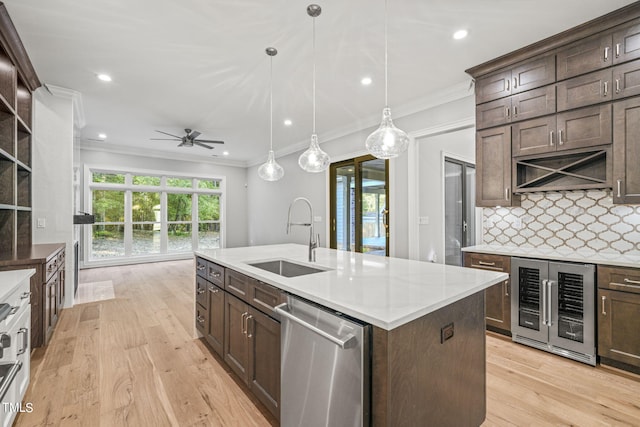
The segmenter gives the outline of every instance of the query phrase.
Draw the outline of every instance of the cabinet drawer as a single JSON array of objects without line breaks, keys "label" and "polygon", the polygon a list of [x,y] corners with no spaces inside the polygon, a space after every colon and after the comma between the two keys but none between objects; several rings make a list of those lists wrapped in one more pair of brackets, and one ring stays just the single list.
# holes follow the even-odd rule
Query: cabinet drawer
[{"label": "cabinet drawer", "polygon": [[47,263],[45,269],[46,277],[47,282],[57,270],[58,268],[58,257],[54,255]]},{"label": "cabinet drawer", "polygon": [[607,67],[612,64],[612,34],[597,34],[597,35],[583,39],[570,45],[557,53],[557,79],[562,80],[579,75]]},{"label": "cabinet drawer", "polygon": [[555,116],[548,116],[534,119],[514,124],[512,127],[512,152],[514,157],[552,152],[556,151],[554,137],[557,125]]},{"label": "cabinet drawer", "polygon": [[482,104],[476,106],[476,129],[482,129],[506,123],[511,120],[511,98],[504,98]]},{"label": "cabinet drawer", "polygon": [[266,283],[256,280],[252,280],[249,290],[249,298],[248,302],[255,307],[269,315],[273,315],[273,310],[275,306],[286,301],[286,295],[279,289]]},{"label": "cabinet drawer", "polygon": [[218,265],[210,262],[208,262],[207,267],[207,280],[217,285],[222,288],[224,285],[225,271],[224,267]]},{"label": "cabinet drawer", "polygon": [[487,270],[505,272],[510,273],[510,263],[511,257],[507,256],[488,254],[464,252],[464,266],[466,267],[483,269]]},{"label": "cabinet drawer", "polygon": [[640,269],[618,267],[598,266],[598,287],[602,288],[634,293],[640,294]]},{"label": "cabinet drawer", "polygon": [[208,310],[196,304],[195,312],[196,328],[201,334],[206,335],[206,323],[208,316]]},{"label": "cabinet drawer", "polygon": [[554,84],[549,86],[535,89],[512,96],[512,121],[526,120],[544,115],[556,113],[556,88]]},{"label": "cabinet drawer", "polygon": [[611,69],[606,69],[561,82],[557,84],[557,111],[563,111],[595,104],[611,100],[614,88],[612,86],[612,73]]},{"label": "cabinet drawer", "polygon": [[640,59],[626,64],[619,65],[613,68],[612,90],[614,99],[618,99],[631,96],[640,95]]},{"label": "cabinet drawer", "polygon": [[202,307],[207,308],[207,296],[208,282],[204,278],[200,277],[196,277],[196,303],[200,304]]},{"label": "cabinet drawer", "polygon": [[65,251],[64,249],[60,251],[57,256],[57,264],[58,268],[64,268],[65,264]]},{"label": "cabinet drawer", "polygon": [[250,283],[256,280],[237,272],[233,270],[227,269],[225,273],[224,288],[226,291],[236,296],[246,302],[248,298],[249,292]]},{"label": "cabinet drawer", "polygon": [[617,64],[634,59],[640,58],[640,24],[634,24],[620,29],[613,34],[613,62]]},{"label": "cabinet drawer", "polygon": [[586,147],[612,144],[612,133],[613,125],[611,104],[604,104],[604,105],[588,107],[577,110],[565,112],[557,115],[557,151]]},{"label": "cabinet drawer", "polygon": [[198,257],[196,259],[196,274],[204,278],[207,278],[207,276],[208,270],[207,272],[208,263],[205,259]]}]

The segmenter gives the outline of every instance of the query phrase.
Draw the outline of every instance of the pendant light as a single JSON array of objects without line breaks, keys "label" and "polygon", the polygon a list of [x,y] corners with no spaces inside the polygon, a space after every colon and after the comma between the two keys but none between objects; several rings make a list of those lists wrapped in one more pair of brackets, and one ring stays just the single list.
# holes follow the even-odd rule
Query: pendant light
[{"label": "pendant light", "polygon": [[301,168],[305,171],[315,173],[324,171],[328,168],[330,161],[329,155],[320,148],[316,131],[316,75],[315,52],[315,18],[321,14],[321,6],[314,4],[307,6],[307,14],[313,18],[313,87],[312,91],[313,113],[313,126],[310,145],[306,151],[300,155],[298,162]]},{"label": "pendant light", "polygon": [[270,58],[270,99],[269,97],[270,105],[270,148],[267,161],[259,167],[258,172],[260,178],[266,181],[276,181],[282,178],[284,174],[284,169],[276,162],[273,147],[273,88],[272,81],[273,73],[272,68],[273,56],[277,55],[277,50],[272,47],[268,47],[265,51]]},{"label": "pendant light", "polygon": [[395,158],[406,150],[409,143],[409,137],[405,132],[395,127],[392,121],[390,109],[388,105],[388,79],[387,24],[387,0],[385,0],[384,25],[384,41],[385,55],[384,59],[385,75],[385,106],[382,113],[382,121],[380,127],[368,136],[365,143],[367,150],[376,157],[382,159]]}]

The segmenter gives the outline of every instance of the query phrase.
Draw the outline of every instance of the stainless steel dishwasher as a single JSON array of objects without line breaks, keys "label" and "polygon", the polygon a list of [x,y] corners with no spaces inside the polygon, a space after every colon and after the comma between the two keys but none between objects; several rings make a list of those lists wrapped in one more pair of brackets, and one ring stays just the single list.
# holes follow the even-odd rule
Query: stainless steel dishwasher
[{"label": "stainless steel dishwasher", "polygon": [[293,296],[288,296],[287,301],[274,309],[281,319],[281,427],[314,426],[369,426],[370,408],[370,344],[371,326],[318,306]]}]

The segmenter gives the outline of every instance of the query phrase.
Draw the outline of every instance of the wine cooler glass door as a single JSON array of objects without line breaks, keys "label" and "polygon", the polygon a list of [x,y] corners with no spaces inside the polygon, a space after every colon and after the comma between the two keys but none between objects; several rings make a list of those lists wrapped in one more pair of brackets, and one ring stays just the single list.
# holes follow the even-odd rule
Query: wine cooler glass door
[{"label": "wine cooler glass door", "polygon": [[512,331],[518,335],[543,342],[548,341],[548,331],[547,322],[548,312],[546,304],[549,300],[546,284],[548,266],[547,262],[525,259],[514,259],[512,261],[512,289],[515,296],[512,300]]}]

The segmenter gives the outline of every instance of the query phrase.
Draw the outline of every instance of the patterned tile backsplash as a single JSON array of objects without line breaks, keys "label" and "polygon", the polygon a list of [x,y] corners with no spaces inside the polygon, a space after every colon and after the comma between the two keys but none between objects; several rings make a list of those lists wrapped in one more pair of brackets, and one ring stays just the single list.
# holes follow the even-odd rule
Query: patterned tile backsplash
[{"label": "patterned tile backsplash", "polygon": [[567,249],[598,253],[612,253],[630,255],[640,255],[640,205],[613,205],[610,191],[591,190],[585,191],[534,193],[522,195],[520,207],[504,208],[483,208],[483,243],[488,244],[540,248]]}]

